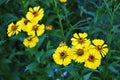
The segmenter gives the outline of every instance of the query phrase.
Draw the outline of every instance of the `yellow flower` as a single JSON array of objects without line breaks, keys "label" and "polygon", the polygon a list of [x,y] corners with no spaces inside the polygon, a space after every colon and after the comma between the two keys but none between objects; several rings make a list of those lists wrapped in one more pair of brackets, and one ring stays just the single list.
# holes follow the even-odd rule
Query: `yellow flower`
[{"label": "yellow flower", "polygon": [[61,47],[66,46],[66,42],[61,42],[59,45],[59,47]]},{"label": "yellow flower", "polygon": [[15,25],[13,22],[8,25],[7,33],[9,37],[13,36],[15,33],[17,35],[21,30],[21,28],[22,27],[18,26],[17,22]]},{"label": "yellow flower", "polygon": [[26,47],[30,47],[31,48],[35,47],[38,41],[39,41],[38,37],[34,36],[31,36],[29,37],[25,39],[24,39],[23,43]]},{"label": "yellow flower", "polygon": [[91,69],[95,69],[100,66],[101,62],[101,56],[97,50],[95,49],[90,49],[88,55],[89,53],[88,58],[85,62],[84,66]]},{"label": "yellow flower", "polygon": [[46,25],[46,30],[52,30],[52,25],[48,25],[47,27]]},{"label": "yellow flower", "polygon": [[27,31],[26,28],[27,30],[27,26],[31,21],[27,19],[23,18],[19,21],[18,20],[18,25],[21,26],[23,31]]},{"label": "yellow flower", "polygon": [[79,33],[77,34],[76,32],[74,35],[73,33],[73,38],[71,38],[72,43],[73,47],[75,45],[79,45],[77,44],[82,45],[90,45],[90,40],[86,38],[88,35],[87,33]]},{"label": "yellow flower", "polygon": [[101,39],[95,39],[91,42],[93,42],[94,46],[91,46],[91,48],[95,48],[98,52],[99,51],[103,58],[108,52],[107,44],[104,44],[104,41]]},{"label": "yellow flower", "polygon": [[60,2],[64,3],[68,1],[66,0],[60,0]]},{"label": "yellow flower", "polygon": [[56,63],[57,64],[66,66],[70,64],[71,62],[71,56],[70,55],[72,54],[71,49],[67,46],[62,46],[58,47],[53,55],[53,58]]},{"label": "yellow flower", "polygon": [[28,35],[36,36],[40,36],[44,33],[45,29],[45,25],[43,24],[40,25],[38,24],[31,23],[27,25],[27,29]]},{"label": "yellow flower", "polygon": [[29,12],[27,12],[26,17],[27,19],[35,21],[37,24],[38,22],[38,21],[42,19],[44,15],[44,11],[42,7],[41,9],[40,6],[37,6],[33,8],[30,7],[29,10]]},{"label": "yellow flower", "polygon": [[85,61],[88,57],[88,55],[89,47],[85,47],[82,45],[77,45],[72,47],[73,55],[71,56],[73,59],[74,60],[77,62],[81,63]]}]

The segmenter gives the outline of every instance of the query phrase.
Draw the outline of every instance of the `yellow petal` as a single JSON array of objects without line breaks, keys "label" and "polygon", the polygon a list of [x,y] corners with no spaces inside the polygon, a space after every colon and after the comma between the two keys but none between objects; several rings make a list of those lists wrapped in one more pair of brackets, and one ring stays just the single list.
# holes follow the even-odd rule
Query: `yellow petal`
[{"label": "yellow petal", "polygon": [[32,12],[33,12],[33,10],[30,6],[29,11]]},{"label": "yellow petal", "polygon": [[65,58],[63,62],[63,65],[66,66],[69,64],[70,64],[71,60],[70,58]]},{"label": "yellow petal", "polygon": [[31,30],[33,31],[29,31],[28,34],[29,35],[35,36],[35,31]]},{"label": "yellow petal", "polygon": [[38,37],[34,37],[33,40],[36,44],[39,40]]},{"label": "yellow petal", "polygon": [[108,48],[103,48],[103,51],[102,49],[101,53],[103,57],[108,53]]},{"label": "yellow petal", "polygon": [[84,32],[85,33],[79,33],[79,36],[83,38],[85,38],[89,35],[88,34]]},{"label": "yellow petal", "polygon": [[40,25],[37,31],[37,35],[40,36],[44,33],[45,27],[43,24],[41,25]]},{"label": "yellow petal", "polygon": [[26,18],[31,21],[34,17],[34,15],[32,13],[28,12],[27,11]]},{"label": "yellow petal", "polygon": [[103,47],[107,47],[107,44],[104,44]]},{"label": "yellow petal", "polygon": [[37,6],[33,8],[34,11],[38,11],[40,8],[40,6]]},{"label": "yellow petal", "polygon": [[38,13],[40,14],[44,14],[44,10],[45,9],[41,8]]},{"label": "yellow petal", "polygon": [[76,38],[79,38],[78,34],[76,33],[72,35]]},{"label": "yellow petal", "polygon": [[56,63],[61,65],[63,62],[64,61],[60,58],[59,54],[55,53],[53,54],[53,58]]},{"label": "yellow petal", "polygon": [[91,42],[93,42],[93,44],[97,46],[98,45],[103,45],[104,43],[104,41],[100,39],[95,39]]}]

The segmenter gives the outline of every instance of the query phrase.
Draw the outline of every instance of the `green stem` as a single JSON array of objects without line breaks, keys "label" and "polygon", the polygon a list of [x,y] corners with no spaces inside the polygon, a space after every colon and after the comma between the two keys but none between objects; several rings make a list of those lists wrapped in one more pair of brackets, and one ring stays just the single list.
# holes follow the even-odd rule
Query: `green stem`
[{"label": "green stem", "polygon": [[65,41],[64,29],[63,31],[63,29],[62,20],[59,15],[58,13],[59,24],[61,29],[62,34],[64,38]]},{"label": "green stem", "polygon": [[111,19],[110,22],[110,34],[112,34],[113,23],[114,17],[114,11],[112,12],[110,8],[109,7],[109,6],[106,1],[107,0],[103,0],[107,9]]},{"label": "green stem", "polygon": [[57,16],[58,18],[61,31],[62,32],[63,40],[66,41],[65,34],[64,36],[64,31],[62,22],[62,18],[61,18],[59,13],[59,9],[57,5],[56,0],[54,0],[55,6],[55,7],[57,10]]}]

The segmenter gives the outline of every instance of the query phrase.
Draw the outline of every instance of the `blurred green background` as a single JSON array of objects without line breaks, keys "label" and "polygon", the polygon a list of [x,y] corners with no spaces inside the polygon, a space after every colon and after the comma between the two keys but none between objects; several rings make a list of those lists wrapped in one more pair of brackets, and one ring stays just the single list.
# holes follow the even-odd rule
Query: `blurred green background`
[{"label": "blurred green background", "polygon": [[[120,0],[69,0],[65,3],[60,3],[59,0],[0,0],[0,80],[120,80],[120,75],[119,77],[120,71]],[[55,63],[52,58],[52,55],[57,47],[61,41],[66,41],[67,45],[71,46],[71,43],[70,38],[73,36],[71,35],[75,32],[85,32],[89,34],[89,38],[92,40],[96,38],[103,39],[108,44],[109,50],[109,51],[106,57],[102,60],[102,64],[100,66],[97,70],[93,70],[89,69],[83,67],[82,64],[74,63],[74,62],[68,66],[62,66],[55,64]],[[7,30],[8,24],[12,23],[10,22],[15,22],[19,20],[26,15],[27,12],[29,7],[33,7],[36,6],[40,6],[44,9],[45,13],[44,17],[43,18],[39,23],[43,23],[46,25],[52,25],[53,27],[52,31],[47,31],[39,38],[39,42],[36,47],[31,49],[24,46],[22,42],[24,38],[27,35],[24,33],[20,33],[19,35],[15,36],[9,38],[7,35]]]}]

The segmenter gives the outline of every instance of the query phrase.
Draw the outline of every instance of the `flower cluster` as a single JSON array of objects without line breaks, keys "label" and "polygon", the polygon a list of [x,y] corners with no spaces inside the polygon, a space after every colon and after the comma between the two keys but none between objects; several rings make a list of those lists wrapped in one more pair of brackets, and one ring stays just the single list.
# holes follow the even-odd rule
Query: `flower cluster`
[{"label": "flower cluster", "polygon": [[14,34],[18,35],[17,34],[22,31],[27,32],[28,37],[24,39],[23,44],[27,47],[31,47],[29,48],[35,47],[37,43],[39,40],[39,38],[38,37],[42,35],[44,33],[45,29],[45,25],[43,24],[38,24],[41,19],[42,21],[42,19],[44,15],[44,9],[42,8],[39,7],[41,6],[37,6],[33,8],[30,7],[29,10],[26,15],[26,18],[22,17],[23,18],[15,23],[17,24],[13,23],[13,22],[8,25],[8,27],[7,31],[8,37],[10,37],[14,35]]},{"label": "flower cluster", "polygon": [[88,40],[87,38],[88,34],[86,33],[74,33],[73,36],[73,38],[71,38],[72,43],[72,47],[71,48],[66,45],[65,43],[60,43],[60,44],[56,50],[53,55],[53,58],[56,63],[60,65],[64,65],[65,66],[70,64],[72,59],[73,60],[76,62],[80,63],[84,63],[84,66],[91,69],[96,69],[101,63],[101,61],[102,57],[106,57],[105,56],[108,52],[107,44],[104,44],[104,41],[101,39],[96,39],[92,40],[92,43],[89,38]]}]

